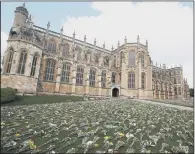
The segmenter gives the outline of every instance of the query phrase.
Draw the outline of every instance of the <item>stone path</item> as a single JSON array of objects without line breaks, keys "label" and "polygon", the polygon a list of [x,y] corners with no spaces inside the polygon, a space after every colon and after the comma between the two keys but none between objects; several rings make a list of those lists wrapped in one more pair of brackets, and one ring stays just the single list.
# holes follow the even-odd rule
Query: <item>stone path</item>
[{"label": "stone path", "polygon": [[177,108],[177,109],[186,110],[193,111],[194,109],[194,108],[182,106],[179,105],[167,104],[160,102],[155,102],[147,100],[140,100],[136,99],[137,101],[145,103],[154,104],[160,105],[168,107]]}]

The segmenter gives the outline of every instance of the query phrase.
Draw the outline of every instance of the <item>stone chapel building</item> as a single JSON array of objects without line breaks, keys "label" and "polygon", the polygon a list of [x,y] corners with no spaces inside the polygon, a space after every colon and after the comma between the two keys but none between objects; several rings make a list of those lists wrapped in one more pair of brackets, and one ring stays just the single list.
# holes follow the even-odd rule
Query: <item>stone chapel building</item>
[{"label": "stone chapel building", "polygon": [[96,46],[96,40],[94,40],[94,44],[86,43],[86,35],[83,41],[76,39],[75,32],[72,37],[70,37],[63,34],[63,27],[59,33],[50,30],[50,23],[47,23],[47,29],[34,25],[25,4],[16,8],[15,13],[14,21],[9,34],[7,49],[3,56],[1,76],[1,87],[12,87],[23,93],[42,93],[51,94],[55,93],[60,94],[81,95],[107,97],[108,96],[124,96],[151,99],[172,99],[189,98],[189,87],[186,79],[183,78],[183,67],[168,68],[164,65],[161,67],[154,66],[149,55],[147,40],[145,45],[140,43],[139,35],[135,43],[128,43],[125,37],[124,44],[120,45],[119,42],[117,49],[105,50],[105,44],[101,47]]}]

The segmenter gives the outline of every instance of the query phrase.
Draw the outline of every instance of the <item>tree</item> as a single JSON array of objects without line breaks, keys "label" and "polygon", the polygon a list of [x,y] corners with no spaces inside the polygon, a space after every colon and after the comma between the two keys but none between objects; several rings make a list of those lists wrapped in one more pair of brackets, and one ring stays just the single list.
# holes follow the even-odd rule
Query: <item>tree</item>
[{"label": "tree", "polygon": [[194,89],[192,88],[188,89],[190,90],[190,97],[194,97]]}]

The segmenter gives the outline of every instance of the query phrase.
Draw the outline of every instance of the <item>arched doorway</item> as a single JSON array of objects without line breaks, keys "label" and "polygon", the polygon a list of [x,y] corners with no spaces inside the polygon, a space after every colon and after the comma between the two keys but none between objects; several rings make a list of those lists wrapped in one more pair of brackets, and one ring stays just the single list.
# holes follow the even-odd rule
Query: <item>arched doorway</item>
[{"label": "arched doorway", "polygon": [[119,89],[117,88],[113,88],[112,91],[112,97],[118,97],[119,95]]}]

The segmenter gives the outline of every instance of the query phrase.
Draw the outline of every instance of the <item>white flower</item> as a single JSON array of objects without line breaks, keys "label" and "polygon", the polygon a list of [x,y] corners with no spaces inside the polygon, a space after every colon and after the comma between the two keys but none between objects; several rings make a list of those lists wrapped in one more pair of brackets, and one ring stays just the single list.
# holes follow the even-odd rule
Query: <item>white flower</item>
[{"label": "white flower", "polygon": [[133,134],[129,133],[127,133],[126,136],[128,138],[133,138],[135,136]]},{"label": "white flower", "polygon": [[93,143],[93,141],[89,141],[85,144],[88,146],[92,145]]},{"label": "white flower", "polygon": [[49,123],[49,126],[52,127],[57,127],[57,125],[52,123]]}]

